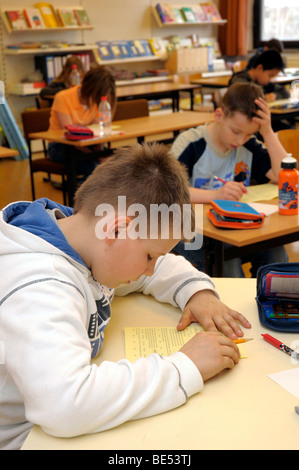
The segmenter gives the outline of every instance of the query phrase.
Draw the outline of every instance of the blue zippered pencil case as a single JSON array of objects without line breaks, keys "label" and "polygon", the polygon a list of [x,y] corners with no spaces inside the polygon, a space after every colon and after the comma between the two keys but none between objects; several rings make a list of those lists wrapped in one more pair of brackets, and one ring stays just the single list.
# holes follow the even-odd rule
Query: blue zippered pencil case
[{"label": "blue zippered pencil case", "polygon": [[258,308],[260,322],[265,326],[273,330],[287,332],[299,332],[299,263],[275,263],[260,267],[257,273],[257,293],[256,300]]}]

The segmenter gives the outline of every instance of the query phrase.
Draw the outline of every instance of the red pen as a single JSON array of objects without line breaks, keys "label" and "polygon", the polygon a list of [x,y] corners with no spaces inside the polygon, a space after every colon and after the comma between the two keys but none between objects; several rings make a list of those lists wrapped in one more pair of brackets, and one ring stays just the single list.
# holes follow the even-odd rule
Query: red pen
[{"label": "red pen", "polygon": [[268,342],[274,346],[287,354],[293,358],[294,358],[297,360],[299,360],[299,354],[297,353],[292,349],[287,346],[279,340],[276,339],[270,335],[266,334],[262,334],[264,340]]},{"label": "red pen", "polygon": [[[212,177],[218,181],[223,182],[221,183],[225,184],[228,182],[216,176],[214,176]],[[247,193],[247,189],[245,188],[243,189],[242,190],[243,193]]]},{"label": "red pen", "polygon": [[212,177],[218,181],[223,182],[221,183],[225,184],[228,182],[216,176]]}]

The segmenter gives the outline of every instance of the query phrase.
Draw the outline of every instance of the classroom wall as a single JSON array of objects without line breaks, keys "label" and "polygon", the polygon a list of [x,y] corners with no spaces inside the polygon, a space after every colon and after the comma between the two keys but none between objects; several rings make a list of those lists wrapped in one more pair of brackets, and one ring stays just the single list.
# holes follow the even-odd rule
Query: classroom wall
[{"label": "classroom wall", "polygon": [[[93,43],[98,40],[129,39],[138,39],[158,36],[163,38],[174,35],[186,37],[195,32],[203,38],[217,37],[218,30],[221,26],[204,25],[167,27],[168,28],[159,28],[152,13],[152,6],[156,4],[158,0],[59,0],[53,0],[49,2],[57,7],[78,5],[84,7],[87,11],[94,26],[94,30],[80,31],[68,31],[59,33],[43,32],[38,32],[7,34],[3,24],[0,30],[0,79],[10,82],[18,82],[28,74],[34,71],[34,62],[33,57],[23,56],[19,57],[2,55],[2,47],[6,44],[27,41],[44,41],[63,40],[76,43]],[[18,122],[21,111],[26,107],[35,105],[35,101],[31,98],[20,98],[9,95],[7,100]],[[254,0],[249,0],[248,31],[248,49],[252,51],[253,45],[252,30],[253,6]],[[159,67],[157,62],[147,62],[140,64],[136,63],[132,65],[124,64],[123,68],[130,68],[138,71],[142,69]],[[29,0],[13,0],[13,7],[18,8],[33,6],[35,1]],[[199,3],[201,0],[169,0],[173,4],[190,4]],[[1,8],[11,7],[9,0],[1,0]],[[289,59],[290,67],[297,63],[293,52]],[[213,2],[218,6],[219,0]]]},{"label": "classroom wall", "polygon": [[[190,36],[193,32],[208,38],[217,36],[217,27],[212,25],[162,28],[158,26],[152,12],[152,6],[158,1],[148,0],[63,0],[59,2],[54,0],[50,2],[56,7],[80,5],[86,9],[94,26],[94,30],[70,31],[56,33],[35,31],[28,33],[19,32],[12,34],[8,34],[3,24],[0,33],[0,47],[7,44],[28,41],[43,41],[64,40],[75,43],[93,43],[100,40],[127,39],[137,39],[155,37],[167,37],[173,35],[178,35],[182,37]],[[28,74],[34,71],[34,62],[33,57],[21,56],[4,56],[0,51],[0,78],[7,83],[18,82]],[[21,98],[9,95],[7,99],[14,115],[19,123],[20,112],[26,107],[34,106],[35,102],[32,98],[26,97]],[[148,68],[158,68],[158,62],[148,62],[140,64],[136,63],[132,65],[124,64],[124,68],[133,68],[137,71]],[[33,7],[34,3],[30,0],[13,0],[13,8]],[[172,4],[188,4],[200,3],[195,0],[188,0],[184,3],[180,0],[171,0]],[[1,8],[10,7],[9,0],[1,0]],[[161,62],[160,68],[164,67]],[[218,0],[214,3],[218,5]],[[123,68],[120,63],[119,68]]]}]

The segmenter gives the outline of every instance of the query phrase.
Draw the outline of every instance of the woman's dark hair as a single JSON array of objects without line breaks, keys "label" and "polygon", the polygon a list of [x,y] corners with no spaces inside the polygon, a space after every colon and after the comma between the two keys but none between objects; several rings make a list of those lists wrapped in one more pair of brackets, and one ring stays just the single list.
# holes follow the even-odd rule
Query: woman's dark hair
[{"label": "woman's dark hair", "polygon": [[81,91],[81,97],[87,102],[90,100],[98,105],[99,105],[102,96],[107,96],[108,100],[110,103],[112,110],[114,110],[116,102],[116,92],[115,79],[113,74],[109,68],[104,66],[99,65],[92,68],[85,74],[82,82]]}]

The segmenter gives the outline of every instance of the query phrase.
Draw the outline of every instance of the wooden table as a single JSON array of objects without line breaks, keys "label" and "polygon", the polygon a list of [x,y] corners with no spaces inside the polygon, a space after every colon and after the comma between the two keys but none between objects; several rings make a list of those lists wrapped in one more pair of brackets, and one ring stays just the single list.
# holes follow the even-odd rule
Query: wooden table
[{"label": "wooden table", "polygon": [[95,136],[91,139],[79,141],[70,141],[65,138],[63,130],[38,132],[30,134],[30,138],[62,143],[69,146],[70,150],[65,155],[65,161],[67,169],[67,188],[69,205],[73,205],[73,199],[76,186],[76,163],[71,150],[73,146],[82,147],[103,143],[111,143],[129,139],[136,138],[141,142],[147,136],[157,135],[170,132],[174,133],[206,123],[214,120],[214,113],[202,113],[190,111],[174,113],[164,115],[149,116],[118,121],[113,121],[113,126],[118,127],[121,129],[111,135],[100,138]]},{"label": "wooden table", "polygon": [[[283,100],[279,100],[275,102],[270,103],[269,106],[270,108],[272,121],[275,121],[283,119],[293,119],[299,115],[299,110],[298,103],[296,103],[296,106],[292,107],[288,107],[288,105],[291,105],[293,101],[292,98],[291,98]],[[280,106],[282,107],[278,107],[278,105]]]},{"label": "wooden table", "polygon": [[[231,78],[231,76],[216,76],[218,77],[199,78],[195,78],[190,81],[192,82],[190,83],[199,85],[203,87],[214,88],[223,88],[228,87],[229,82]],[[287,75],[283,76],[279,76],[275,77],[272,81],[273,83],[282,84],[289,84],[296,80],[296,76],[292,75]]]},{"label": "wooden table", "polygon": [[166,98],[170,97],[172,100],[172,104],[173,112],[179,111],[179,96],[180,92],[187,92],[190,94],[191,106],[190,110],[193,110],[194,98],[194,89],[198,89],[200,85],[192,84],[184,84],[165,81],[166,82],[147,83],[143,84],[129,85],[125,85],[117,86],[116,96],[118,100],[124,100],[141,98],[145,98],[149,100],[162,97]]},{"label": "wooden table", "polygon": [[[207,214],[211,206],[208,204],[203,204],[203,230],[205,250],[209,253],[208,272],[216,276],[223,276],[223,271],[224,261],[238,257],[252,254],[263,250],[290,243],[299,240],[298,215],[289,216],[281,215],[277,212],[266,217],[262,227],[254,229],[235,230],[231,229],[221,229],[214,226],[208,218]],[[223,248],[226,243],[232,245],[230,248]],[[277,204],[276,200],[266,202]]]},{"label": "wooden table", "polygon": [[17,150],[6,147],[4,147],[0,146],[0,158],[14,157],[20,154],[19,153]]},{"label": "wooden table", "polygon": [[[133,450],[159,450],[163,453],[168,450],[173,450],[176,454],[183,450],[205,450],[299,450],[299,417],[293,409],[299,404],[299,399],[271,380],[267,375],[273,373],[299,367],[292,364],[289,357],[263,340],[260,334],[268,333],[283,341],[289,346],[298,339],[298,334],[275,333],[262,327],[259,321],[255,298],[256,292],[256,279],[227,279],[213,279],[223,302],[246,316],[253,327],[245,332],[245,336],[254,339],[244,345],[248,358],[240,360],[239,364],[231,371],[225,371],[206,383],[202,392],[194,396],[183,406],[160,415],[125,423],[115,428],[100,433],[70,438],[58,438],[47,435],[39,426],[34,426],[23,446],[22,450],[73,450],[90,449],[106,451],[100,454],[103,461],[110,456],[115,456],[118,450],[132,450],[125,455],[135,455]],[[124,328],[136,326],[176,326],[180,316],[180,310],[166,304],[160,304],[152,298],[139,294],[132,294],[126,297],[114,299],[112,303],[112,317],[108,327],[105,331],[105,339],[102,352],[95,362],[97,364],[104,360],[117,361],[125,357]],[[192,468],[195,468],[196,455],[192,457]],[[202,453],[197,456],[202,460]]]}]

